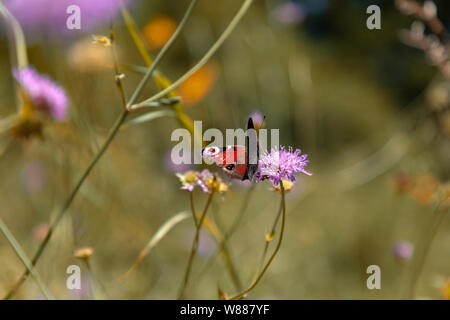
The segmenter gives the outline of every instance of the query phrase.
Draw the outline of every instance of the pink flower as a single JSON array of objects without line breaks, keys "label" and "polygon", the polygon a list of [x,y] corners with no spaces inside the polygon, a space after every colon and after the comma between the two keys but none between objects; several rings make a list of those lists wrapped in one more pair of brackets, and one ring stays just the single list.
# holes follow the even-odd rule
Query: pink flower
[{"label": "pink flower", "polygon": [[295,181],[295,174],[300,173],[300,172],[309,175],[313,175],[304,169],[309,162],[310,161],[306,160],[307,156],[306,154],[301,155],[301,150],[297,148],[294,152],[292,146],[287,149],[282,145],[279,151],[276,147],[270,152],[266,152],[260,157],[257,178],[257,182],[266,179],[270,179],[276,188],[281,180],[289,180],[293,182]]},{"label": "pink flower", "polygon": [[394,256],[401,260],[408,260],[412,257],[414,250],[414,245],[407,241],[399,241],[394,244],[394,245],[392,249]]},{"label": "pink flower", "polygon": [[68,99],[63,88],[57,84],[47,76],[39,73],[35,69],[30,67],[13,70],[13,76],[20,85],[35,109],[49,113],[56,121],[62,121],[66,119],[68,114]]}]

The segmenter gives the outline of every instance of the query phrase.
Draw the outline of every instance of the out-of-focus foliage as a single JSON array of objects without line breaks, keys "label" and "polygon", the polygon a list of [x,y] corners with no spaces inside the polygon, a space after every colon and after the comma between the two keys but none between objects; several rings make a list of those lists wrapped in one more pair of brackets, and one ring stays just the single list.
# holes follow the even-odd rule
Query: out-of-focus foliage
[{"label": "out-of-focus foliage", "polygon": [[[450,83],[427,60],[423,52],[403,44],[398,36],[400,30],[409,28],[414,19],[401,14],[391,1],[321,0],[297,0],[284,9],[285,0],[257,1],[211,61],[185,82],[177,91],[187,106],[184,111],[194,120],[203,120],[203,128],[244,128],[249,115],[257,109],[266,116],[266,128],[280,128],[280,143],[301,148],[309,157],[312,177],[301,176],[287,195],[287,225],[281,250],[265,276],[251,294],[251,298],[276,299],[327,299],[404,298],[410,281],[415,254],[405,260],[405,241],[417,249],[450,176]],[[188,219],[181,221],[160,240],[135,270],[123,278],[157,230],[170,218],[189,209],[189,193],[181,189],[175,172],[188,170],[171,164],[169,154],[175,143],[170,141],[171,131],[181,125],[171,116],[123,128],[85,182],[36,267],[41,278],[57,298],[131,298],[148,299],[175,298],[180,287],[194,232],[193,222]],[[92,31],[62,38],[50,36],[33,40],[27,33],[29,61],[41,72],[47,73],[64,87],[70,99],[69,121],[44,125],[41,138],[27,140],[0,140],[0,215],[30,257],[47,233],[48,224],[103,141],[122,108],[114,77],[111,52],[101,44],[92,44],[92,34],[109,35],[109,25],[103,25]],[[219,36],[243,1],[199,1],[181,36],[158,67],[169,79],[176,79],[197,62]],[[228,246],[240,278],[245,285],[251,282],[258,268],[265,241],[279,207],[279,196],[267,181],[258,184],[253,192],[246,212]],[[236,291],[223,259],[215,254],[218,246],[213,235],[205,230],[201,232],[198,256],[194,262],[188,296],[194,298],[217,298],[218,286],[228,294]],[[134,1],[129,9],[154,56],[173,31],[188,5],[188,1],[155,1]],[[424,298],[448,298],[450,220],[447,213],[435,237],[419,281],[417,296]],[[221,233],[231,226],[243,203],[248,185],[232,180],[228,192],[215,198],[209,213]],[[0,120],[16,111],[16,98],[7,38],[3,31],[0,43]],[[0,237],[0,296],[4,295],[25,269],[5,239]],[[122,66],[146,66],[121,19],[117,19],[114,26],[118,59]],[[82,291],[71,291],[66,288],[66,267],[77,263],[82,269]],[[379,4],[382,10],[382,30],[366,29],[366,9],[369,4]],[[382,269],[382,290],[368,290],[366,268],[374,263]],[[40,292],[30,278],[15,298],[39,299]],[[125,91],[130,96],[142,75],[127,69],[123,80]],[[448,26],[450,9],[448,1],[436,1],[439,16]],[[156,92],[157,87],[149,82],[140,98],[147,98]],[[202,208],[206,196],[194,190],[197,207]]]}]

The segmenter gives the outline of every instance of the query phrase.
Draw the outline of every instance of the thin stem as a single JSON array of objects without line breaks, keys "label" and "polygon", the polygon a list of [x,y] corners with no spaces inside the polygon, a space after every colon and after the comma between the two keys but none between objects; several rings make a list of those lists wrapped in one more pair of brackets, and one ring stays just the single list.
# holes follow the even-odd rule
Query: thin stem
[{"label": "thin stem", "polygon": [[281,209],[282,207],[281,214],[282,219],[281,222],[281,229],[279,239],[276,247],[266,264],[258,276],[248,288],[242,292],[230,298],[232,300],[236,300],[240,299],[244,297],[252,290],[253,290],[262,278],[265,273],[277,254],[281,246],[282,241],[284,233],[285,225],[286,208],[285,203],[285,193],[284,186],[282,181],[280,181],[281,197]]},{"label": "thin stem", "polygon": [[264,263],[267,253],[270,243],[273,238],[275,234],[275,230],[282,212],[282,205],[280,202],[280,206],[276,217],[272,226],[271,232],[269,234],[269,239],[266,238],[265,245],[261,259],[260,263],[260,267],[258,271],[262,269],[264,265]]},{"label": "thin stem", "polygon": [[24,34],[22,29],[20,25],[16,19],[4,5],[2,1],[0,1],[0,14],[2,14],[9,25],[13,34],[14,43],[15,45],[17,64],[18,68],[22,68],[28,66],[27,48]]},{"label": "thin stem", "polygon": [[[49,241],[51,236],[59,222],[64,215],[87,177],[104,153],[124,122],[130,111],[127,106],[129,106],[133,104],[143,89],[146,83],[151,76],[165,53],[174,42],[180,33],[180,30],[186,21],[191,12],[196,0],[192,0],[192,1],[177,29],[163,48],[159,53],[157,57],[137,86],[132,96],[111,130],[106,140],[101,148],[94,157],[88,167],[84,172],[62,207],[55,219],[50,226],[49,231],[39,247],[31,262],[32,266],[36,264]],[[7,294],[4,299],[10,299],[27,278],[30,272],[28,268],[23,274],[18,281]]]},{"label": "thin stem", "polygon": [[254,0],[245,0],[241,7],[237,13],[233,18],[222,34],[202,58],[198,62],[195,66],[194,66],[177,80],[168,87],[142,102],[137,104],[130,107],[132,110],[137,109],[144,107],[148,103],[163,97],[170,92],[175,89],[188,78],[202,67],[215,53],[231,33],[238,23],[243,17],[247,11],[253,1]]},{"label": "thin stem", "polygon": [[188,284],[191,269],[193,261],[194,258],[198,248],[198,245],[200,233],[201,228],[205,218],[213,197],[214,193],[214,191],[212,191],[209,196],[206,204],[205,207],[196,227],[195,235],[193,241],[185,273],[183,283],[178,299],[183,299],[186,288]]},{"label": "thin stem", "polygon": [[428,255],[432,245],[432,243],[437,233],[438,228],[442,222],[445,215],[448,211],[448,209],[440,209],[441,205],[445,200],[441,200],[436,207],[431,223],[431,230],[427,229],[425,233],[423,234],[422,241],[419,242],[422,246],[420,253],[416,261],[417,261],[416,265],[413,271],[408,294],[408,299],[414,299],[414,296],[419,279],[424,267],[426,259]]},{"label": "thin stem", "polygon": [[32,265],[29,260],[24,251],[13,235],[0,217],[0,229],[10,244],[16,254],[22,262],[29,272],[31,272],[31,276],[33,277],[42,293],[46,299],[52,299],[52,295],[48,292],[43,283],[40,277],[35,269],[33,269]]},{"label": "thin stem", "polygon": [[237,216],[232,225],[226,234],[224,238],[224,242],[225,242],[230,239],[237,229],[237,228],[242,220],[247,209],[252,194],[255,188],[256,184],[252,183],[252,184],[248,190],[243,203],[241,207]]},{"label": "thin stem", "polygon": [[196,228],[196,230],[198,226],[197,217],[196,219],[196,214],[194,205],[193,192],[189,192],[190,198],[190,202],[192,217]]},{"label": "thin stem", "polygon": [[242,284],[238,273],[235,267],[229,251],[228,246],[223,240],[220,244],[221,249],[220,252],[222,252],[223,258],[230,274],[232,280],[237,290],[241,290],[242,288]]},{"label": "thin stem", "polygon": [[[108,292],[107,290],[101,281],[95,276],[90,263],[88,259],[85,259],[84,262],[88,271],[94,282],[99,286],[103,296],[100,298],[104,299],[103,297],[104,297],[109,298],[108,296]],[[94,287],[93,294],[95,299],[95,294],[97,290],[96,291]]]},{"label": "thin stem", "polygon": [[[227,269],[230,275],[232,281],[235,286],[237,291],[242,291],[242,283],[239,276],[238,272],[233,262],[228,245],[224,241],[225,238],[223,237],[216,237],[219,246],[219,250],[216,251],[221,253]],[[223,224],[222,224],[220,219],[220,215],[218,215],[217,210],[213,210],[214,216],[211,220],[216,226],[220,234],[225,234],[225,232],[222,232],[222,228]]]},{"label": "thin stem", "polygon": [[[172,45],[179,35],[190,15],[197,1],[198,0],[192,0],[178,26],[170,38],[163,47],[158,53],[146,74],[143,78],[141,82],[138,86],[136,91],[132,96],[128,104],[128,108],[129,107],[134,104],[145,85],[147,81],[152,75],[160,61],[165,54]],[[168,90],[166,93],[170,92],[172,90]],[[151,100],[153,101],[158,99],[158,98]],[[161,95],[162,98],[165,94]]]},{"label": "thin stem", "polygon": [[[80,178],[72,191],[57,215],[55,219],[51,224],[48,232],[31,261],[32,267],[36,264],[40,257],[43,251],[47,245],[55,229],[69,207],[79,190],[91,171],[107,149],[129,112],[127,110],[123,110],[120,116],[117,120],[103,145],[91,162]],[[23,283],[27,278],[30,272],[28,268],[23,274],[18,281],[9,292],[4,299],[10,299],[16,291]]]},{"label": "thin stem", "polygon": [[119,67],[116,49],[115,48],[115,33],[113,27],[111,26],[110,32],[111,48],[111,52],[113,59],[113,65],[115,76],[115,81],[120,95],[121,101],[123,106],[126,107],[126,97],[122,82],[121,75],[120,70],[119,72]]},{"label": "thin stem", "polygon": [[[233,221],[232,225],[229,229],[225,234],[222,240],[218,239],[219,247],[214,254],[208,261],[202,269],[203,271],[199,273],[203,276],[206,272],[212,265],[217,256],[222,253],[226,262],[227,262],[227,256],[230,257],[229,253],[227,249],[227,241],[232,237],[243,218],[249,204],[252,192],[255,188],[255,184],[252,184],[248,190],[240,209],[235,220]],[[237,290],[240,290],[239,287],[242,287],[241,283],[236,271],[235,272],[234,264],[230,261],[231,265],[230,269],[230,274],[237,287]]]}]

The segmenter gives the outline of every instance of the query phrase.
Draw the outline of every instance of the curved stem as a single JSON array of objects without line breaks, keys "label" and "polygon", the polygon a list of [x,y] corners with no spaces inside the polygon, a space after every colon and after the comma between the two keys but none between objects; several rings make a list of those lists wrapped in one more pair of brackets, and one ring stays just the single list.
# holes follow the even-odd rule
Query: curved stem
[{"label": "curved stem", "polygon": [[193,195],[193,192],[189,192],[190,198],[190,203],[192,216],[196,229],[198,226],[198,224],[195,211]]},{"label": "curved stem", "polygon": [[137,104],[130,107],[132,110],[141,108],[150,102],[154,101],[164,96],[170,92],[175,89],[188,78],[202,67],[215,53],[218,49],[228,37],[241,19],[242,19],[245,14],[253,1],[254,0],[245,0],[241,7],[230,23],[221,35],[203,57],[199,60],[197,64],[169,86],[151,97]]},{"label": "curved stem", "polygon": [[270,243],[273,238],[275,234],[275,230],[282,212],[282,205],[280,202],[280,206],[276,217],[272,226],[271,231],[269,234],[269,236],[270,240],[266,238],[265,245],[262,256],[261,255],[260,267],[258,270],[258,272],[263,268],[267,253]]},{"label": "curved stem", "polygon": [[230,298],[230,299],[235,300],[240,299],[247,295],[251,290],[253,290],[262,278],[265,273],[277,254],[281,246],[282,241],[284,233],[285,225],[286,206],[285,205],[285,193],[284,186],[282,181],[280,181],[281,197],[281,227],[280,236],[276,247],[266,264],[258,276],[248,288],[242,292]]},{"label": "curved stem", "polygon": [[194,258],[198,248],[198,245],[200,233],[201,228],[205,218],[213,197],[214,193],[214,191],[212,191],[209,196],[206,204],[202,214],[198,223],[196,226],[195,236],[194,237],[185,273],[183,283],[178,299],[183,299],[186,288],[188,284],[191,269],[193,261]]},{"label": "curved stem", "polygon": [[[183,17],[178,26],[170,38],[163,47],[158,53],[146,74],[144,76],[141,82],[138,86],[135,92],[132,96],[128,104],[128,108],[129,107],[134,104],[145,85],[152,75],[160,61],[165,54],[168,50],[173,44],[179,35],[190,15],[197,1],[198,0],[192,0]],[[170,92],[172,90],[168,90],[166,93]],[[153,101],[158,99],[158,98],[151,100]],[[160,96],[163,97],[165,94]]]},{"label": "curved stem", "polygon": [[[218,255],[222,253],[225,261],[229,266],[230,275],[232,279],[235,284],[238,291],[240,290],[242,286],[238,274],[235,269],[234,265],[231,261],[231,257],[227,248],[227,242],[232,236],[237,229],[247,209],[252,193],[255,188],[255,184],[252,184],[248,190],[244,200],[240,208],[236,218],[233,222],[232,225],[225,234],[222,239],[217,239],[219,247],[208,261],[203,267],[199,275],[204,275],[211,267]],[[230,261],[230,264],[227,262]]]},{"label": "curved stem", "polygon": [[[134,103],[143,89],[147,81],[153,74],[159,62],[178,36],[180,32],[191,12],[197,0],[192,0],[192,1],[181,21],[177,29],[155,59],[155,60],[136,88],[132,96],[126,105],[124,105],[124,109],[120,115],[103,145],[84,172],[62,207],[55,219],[50,226],[49,231],[39,247],[31,262],[33,267],[36,264],[43,251],[47,245],[54,230],[74,199],[80,188],[93,168],[104,153],[124,122],[130,111],[128,107]],[[7,294],[4,299],[10,299],[12,296],[23,283],[31,272],[27,269],[23,274],[18,281]]]},{"label": "curved stem", "polygon": [[[105,142],[94,158],[92,160],[88,167],[84,172],[57,215],[55,219],[51,224],[48,232],[31,261],[33,267],[37,262],[48,243],[56,227],[67,210],[87,177],[98,161],[107,149],[109,145],[115,136],[119,129],[121,125],[124,121],[129,112],[127,110],[123,110],[120,116],[117,120]],[[4,299],[10,299],[17,290],[23,283],[27,278],[30,273],[31,272],[27,269],[22,275],[18,281],[8,293]]]},{"label": "curved stem", "polygon": [[0,229],[10,244],[16,254],[20,259],[36,282],[44,297],[48,300],[53,298],[52,296],[45,287],[39,275],[35,269],[33,269],[30,261],[26,255],[24,251],[15,238],[11,232],[0,217]]},{"label": "curved stem", "polygon": [[423,245],[420,254],[417,259],[417,263],[413,271],[408,294],[408,299],[414,299],[415,291],[427,257],[431,248],[432,243],[439,227],[442,222],[445,215],[448,211],[448,209],[440,209],[441,205],[445,200],[441,200],[434,211],[434,214],[431,223],[431,230],[424,233],[421,243]]}]

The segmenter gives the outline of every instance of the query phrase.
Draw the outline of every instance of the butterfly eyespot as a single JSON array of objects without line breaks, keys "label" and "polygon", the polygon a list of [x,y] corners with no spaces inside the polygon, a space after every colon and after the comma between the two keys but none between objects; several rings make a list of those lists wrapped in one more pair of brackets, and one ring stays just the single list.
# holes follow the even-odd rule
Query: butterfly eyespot
[{"label": "butterfly eyespot", "polygon": [[229,164],[231,165],[227,165],[225,168],[228,170],[233,170],[235,166],[234,164]]},{"label": "butterfly eyespot", "polygon": [[220,149],[217,147],[212,147],[205,149],[205,153],[209,155],[215,155],[219,153]]}]

